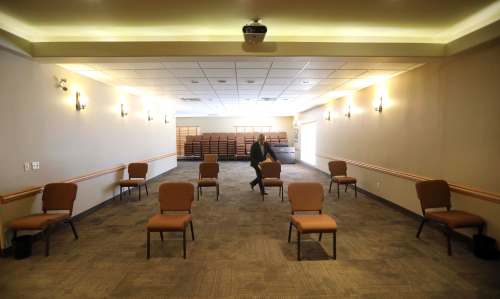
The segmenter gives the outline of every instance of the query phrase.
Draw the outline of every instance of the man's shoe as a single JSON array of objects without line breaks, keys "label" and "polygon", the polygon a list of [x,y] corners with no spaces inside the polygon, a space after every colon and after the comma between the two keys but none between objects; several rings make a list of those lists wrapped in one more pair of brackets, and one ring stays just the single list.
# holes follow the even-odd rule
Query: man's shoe
[{"label": "man's shoe", "polygon": [[252,191],[254,191],[254,189],[255,185],[253,185],[250,183],[249,183],[251,187]]},{"label": "man's shoe", "polygon": [[268,195],[268,193],[266,192],[261,192],[262,195]]}]

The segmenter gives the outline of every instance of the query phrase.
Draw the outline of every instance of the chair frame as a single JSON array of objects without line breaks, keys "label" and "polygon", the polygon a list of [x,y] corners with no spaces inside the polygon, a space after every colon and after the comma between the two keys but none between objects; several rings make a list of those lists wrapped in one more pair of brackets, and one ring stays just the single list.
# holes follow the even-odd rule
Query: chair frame
[{"label": "chair frame", "polygon": [[[144,179],[144,184],[146,192],[146,195],[149,196],[146,177],[147,171],[144,177],[132,177],[129,172],[128,177],[129,180],[138,178],[139,179]],[[131,191],[130,186],[122,186],[120,183],[119,189],[120,187],[119,196],[121,201],[122,199],[122,192],[123,188],[127,188],[128,192],[128,195],[131,196]],[[138,196],[139,202],[141,199],[141,184],[137,184],[138,192]],[[132,163],[130,163],[128,167],[127,168],[131,165],[130,164],[134,164]]]},{"label": "chair frame", "polygon": [[[349,185],[354,185],[355,197],[356,199],[357,197],[357,181],[353,183],[341,183],[338,181],[334,182],[337,184],[337,199],[340,199],[340,185],[345,185],[345,192],[347,192],[347,189]],[[347,176],[347,171],[343,174],[335,174],[335,175],[330,171],[330,178],[329,193],[331,193],[332,188],[332,184],[333,184],[335,176],[341,176],[343,175]],[[335,161],[333,161],[328,162],[331,163]],[[345,161],[341,161],[344,162],[345,164]]]},{"label": "chair frame", "polygon": [[[265,180],[265,178],[272,178],[281,179],[280,174],[278,177],[264,177],[263,169],[263,165],[266,163],[263,163],[261,167],[262,179],[262,185],[265,187],[270,187],[268,188],[277,187],[279,188],[279,196],[281,196],[281,200],[283,203],[284,199],[284,183],[282,180],[282,185],[280,186],[267,186],[264,184]],[[262,201],[264,201],[265,195],[264,193],[261,193],[262,199]],[[273,161],[273,162],[270,163],[276,163],[280,164],[280,173],[281,175],[281,164],[278,162]]]},{"label": "chair frame", "polygon": [[[416,239],[420,239],[420,235],[424,226],[426,222],[433,223],[437,224],[442,230],[445,235],[446,235],[447,249],[448,256],[452,256],[452,252],[451,237],[453,233],[453,229],[445,223],[431,219],[425,218],[427,209],[423,207],[421,198],[420,200],[421,204],[421,208],[423,216],[416,235]],[[469,227],[476,227],[480,236],[483,232],[484,228],[484,223],[480,225],[466,226]],[[448,205],[442,207],[446,208],[446,211],[449,212],[451,211],[451,202],[449,200]]]},{"label": "chair frame", "polygon": [[[220,172],[220,168],[217,174],[216,181],[216,185],[214,186],[200,186],[198,182],[197,187],[197,199],[198,201],[202,198],[203,194],[202,188],[216,187],[216,201],[220,200],[219,199],[220,191],[218,176],[219,171]],[[203,163],[210,163],[219,164],[216,162],[203,162],[199,164],[201,165]],[[201,172],[200,170],[198,178],[201,179],[202,179]]]},{"label": "chair frame", "polygon": [[[56,222],[48,224],[42,231],[42,235],[44,236],[45,240],[45,256],[48,257],[50,253],[50,238],[53,228],[58,224],[62,222],[70,225],[74,236],[74,239],[77,240],[79,239],[78,233],[77,233],[72,217],[73,208],[69,210],[69,218]],[[17,236],[17,232],[23,230],[18,230],[12,229],[13,235],[12,240],[14,240]],[[12,241],[12,248],[14,253],[16,249],[15,244],[15,243],[16,242]],[[43,214],[47,214],[48,209],[43,208]],[[75,199],[72,201],[76,200],[76,191],[75,194]],[[42,198],[43,200],[43,195]]]}]

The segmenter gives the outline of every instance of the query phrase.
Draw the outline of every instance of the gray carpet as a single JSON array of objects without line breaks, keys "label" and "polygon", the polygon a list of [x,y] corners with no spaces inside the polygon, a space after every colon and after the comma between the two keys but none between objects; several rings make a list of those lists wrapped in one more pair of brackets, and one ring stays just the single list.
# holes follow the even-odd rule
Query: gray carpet
[{"label": "gray carpet", "polygon": [[[145,257],[145,225],[149,217],[158,211],[157,190],[161,181],[186,180],[196,182],[198,162],[180,162],[178,168],[154,180],[150,185],[151,194],[138,203],[135,192],[121,202],[117,200],[76,222],[81,239],[74,241],[69,227],[58,229],[52,237],[51,257],[43,257],[43,241],[34,243],[32,258],[16,261],[12,257],[0,259],[0,298],[99,298],[110,297],[153,298],[176,297],[221,298],[227,297],[332,298],[360,297],[387,298],[500,298],[500,263],[476,259],[464,242],[453,241],[454,257],[447,257],[444,236],[436,229],[425,227],[420,240],[415,238],[418,221],[384,204],[358,193],[358,198],[354,199],[354,191],[342,192],[340,201],[327,194],[323,212],[336,217],[339,227],[337,235],[337,260],[329,259],[332,252],[332,235],[324,235],[321,243],[317,242],[317,234],[303,237],[302,262],[296,261],[295,233],[292,243],[287,243],[289,203],[280,201],[277,189],[269,189],[269,194],[263,203],[258,191],[250,191],[248,183],[255,174],[246,162],[221,162],[221,201],[215,202],[215,192],[206,190],[201,201],[194,201],[193,212],[196,241],[188,241],[187,260],[182,259],[182,235],[173,233],[166,234],[166,241],[162,244],[158,234],[153,234],[152,257],[148,262]],[[325,174],[302,165],[283,165],[283,179],[287,182],[308,180],[322,182],[327,193],[329,179]]]}]

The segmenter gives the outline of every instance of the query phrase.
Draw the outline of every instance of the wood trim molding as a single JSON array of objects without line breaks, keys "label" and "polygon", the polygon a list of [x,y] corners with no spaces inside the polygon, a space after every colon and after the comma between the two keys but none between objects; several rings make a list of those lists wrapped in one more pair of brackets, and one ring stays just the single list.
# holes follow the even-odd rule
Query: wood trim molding
[{"label": "wood trim molding", "polygon": [[[417,182],[428,180],[433,179],[431,178],[422,176],[402,171],[396,170],[391,169],[380,166],[358,161],[351,160],[338,157],[332,157],[324,155],[318,154],[316,156],[324,159],[333,160],[342,160],[349,164],[374,171],[409,180]],[[492,192],[481,190],[472,187],[450,183],[449,184],[451,191],[495,203],[500,204],[500,194]]]},{"label": "wood trim molding", "polygon": [[[16,200],[34,195],[41,192],[43,190],[43,186],[39,186],[37,187],[33,187],[10,193],[6,194],[0,195],[0,204],[8,203]],[[62,182],[67,182],[76,183],[88,180],[111,173],[114,173],[126,169],[127,165],[123,164],[118,166],[93,172],[80,176],[68,179]],[[157,156],[140,161],[138,162],[144,162],[148,163],[159,160],[174,156],[176,156],[176,152],[172,153],[169,153]]]}]

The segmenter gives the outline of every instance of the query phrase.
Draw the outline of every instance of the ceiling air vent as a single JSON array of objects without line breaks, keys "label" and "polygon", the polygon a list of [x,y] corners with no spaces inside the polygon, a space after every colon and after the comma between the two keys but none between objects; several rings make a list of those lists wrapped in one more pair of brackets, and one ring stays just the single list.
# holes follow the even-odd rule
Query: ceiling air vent
[{"label": "ceiling air vent", "polygon": [[183,101],[188,102],[199,102],[202,100],[199,98],[187,98],[183,97],[185,98],[179,98]]},{"label": "ceiling air vent", "polygon": [[262,101],[269,101],[267,102],[271,101],[275,101],[278,99],[274,97],[263,97],[259,100]]}]

